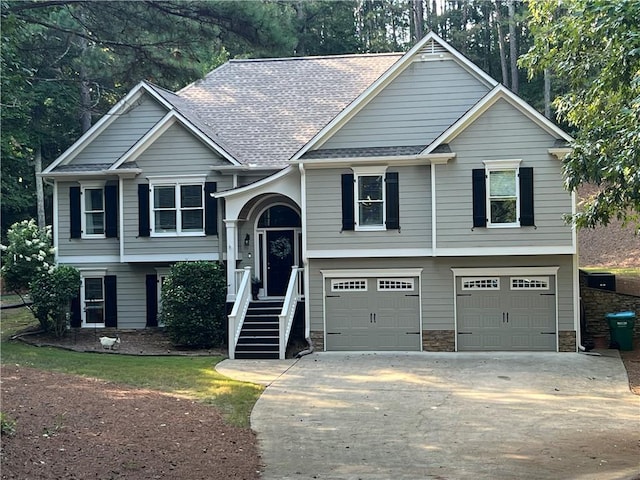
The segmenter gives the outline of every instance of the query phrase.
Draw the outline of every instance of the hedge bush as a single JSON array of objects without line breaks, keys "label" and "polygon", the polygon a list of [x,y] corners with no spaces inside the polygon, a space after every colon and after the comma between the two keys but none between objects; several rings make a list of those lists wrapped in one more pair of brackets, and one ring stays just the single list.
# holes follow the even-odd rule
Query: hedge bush
[{"label": "hedge bush", "polygon": [[170,338],[175,344],[191,347],[217,347],[223,344],[226,319],[225,309],[226,297],[226,277],[224,267],[218,263],[199,261],[201,262],[182,262],[174,264],[171,268],[162,288],[161,300],[162,308],[160,317]]}]

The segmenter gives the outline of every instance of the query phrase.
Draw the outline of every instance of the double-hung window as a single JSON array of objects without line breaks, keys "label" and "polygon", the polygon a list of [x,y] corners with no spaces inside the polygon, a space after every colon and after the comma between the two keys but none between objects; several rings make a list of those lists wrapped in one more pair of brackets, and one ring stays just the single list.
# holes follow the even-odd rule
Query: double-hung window
[{"label": "double-hung window", "polygon": [[485,161],[486,181],[486,197],[488,218],[487,226],[492,227],[516,227],[520,226],[520,206],[519,177],[518,175],[520,160],[501,160],[499,161]]},{"label": "double-hung window", "polygon": [[385,230],[385,184],[384,180],[386,167],[361,167],[353,169],[356,187],[356,193],[354,197],[355,203],[355,224],[356,230]]},{"label": "double-hung window", "polygon": [[151,227],[154,236],[171,235],[204,235],[204,180],[184,179],[185,180],[158,181],[151,184]]},{"label": "double-hung window", "polygon": [[96,183],[82,183],[82,199],[81,203],[82,207],[81,219],[82,225],[82,238],[105,238],[105,195],[104,182]]}]

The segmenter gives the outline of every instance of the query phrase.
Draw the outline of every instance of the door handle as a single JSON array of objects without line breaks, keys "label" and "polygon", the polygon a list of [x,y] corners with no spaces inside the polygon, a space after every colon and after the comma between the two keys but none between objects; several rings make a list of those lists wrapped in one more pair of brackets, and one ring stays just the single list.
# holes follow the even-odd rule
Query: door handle
[{"label": "door handle", "polygon": [[376,313],[373,313],[373,322],[376,323],[377,323],[376,320]]},{"label": "door handle", "polygon": [[504,324],[505,322],[505,312],[502,312],[502,320]]},{"label": "door handle", "polygon": [[506,322],[509,323],[509,312],[507,312],[506,315]]}]

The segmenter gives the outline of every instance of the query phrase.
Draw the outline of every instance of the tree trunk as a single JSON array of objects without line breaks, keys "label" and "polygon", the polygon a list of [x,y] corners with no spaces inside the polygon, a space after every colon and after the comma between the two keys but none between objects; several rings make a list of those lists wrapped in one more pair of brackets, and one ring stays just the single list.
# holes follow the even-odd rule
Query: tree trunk
[{"label": "tree trunk", "polygon": [[516,32],[515,4],[514,0],[509,0],[508,4],[509,20],[509,35],[510,53],[511,75],[511,90],[517,94],[519,89],[518,69],[517,66],[518,52]]},{"label": "tree trunk", "polygon": [[544,114],[546,118],[551,118],[551,77],[549,69],[544,69]]},{"label": "tree trunk", "polygon": [[501,69],[502,75],[502,82],[508,89],[510,84],[509,80],[505,46],[504,41],[504,37],[502,29],[502,19],[500,11],[500,0],[494,0],[495,9],[496,15],[496,22],[498,38],[498,42],[500,58]]},{"label": "tree trunk", "polygon": [[424,19],[423,0],[412,0],[411,4],[412,10],[413,39],[413,43],[418,42],[424,35]]},{"label": "tree trunk", "polygon": [[[91,129],[91,111],[92,107],[91,102],[91,96],[88,77],[87,70],[83,62],[81,60],[79,69],[80,91],[80,121],[82,134]],[[81,50],[81,56],[84,56],[88,48],[87,43],[87,39],[83,37],[79,37],[79,42]]]},{"label": "tree trunk", "polygon": [[39,142],[35,151],[34,164],[36,189],[37,209],[37,220],[39,228],[44,229],[46,225],[45,213],[43,179],[39,175],[42,171],[42,150]]}]

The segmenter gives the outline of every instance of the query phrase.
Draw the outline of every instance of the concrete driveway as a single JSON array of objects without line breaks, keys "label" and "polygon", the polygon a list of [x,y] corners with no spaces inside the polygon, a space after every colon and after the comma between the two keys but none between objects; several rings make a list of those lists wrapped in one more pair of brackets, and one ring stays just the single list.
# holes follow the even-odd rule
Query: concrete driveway
[{"label": "concrete driveway", "polygon": [[297,361],[224,361],[217,369],[227,376],[269,385],[253,409],[251,425],[257,433],[265,467],[264,480],[299,479],[492,479],[631,479],[640,474],[640,398],[629,392],[626,373],[616,351],[605,351],[603,356],[563,353],[518,353],[314,354]]}]

